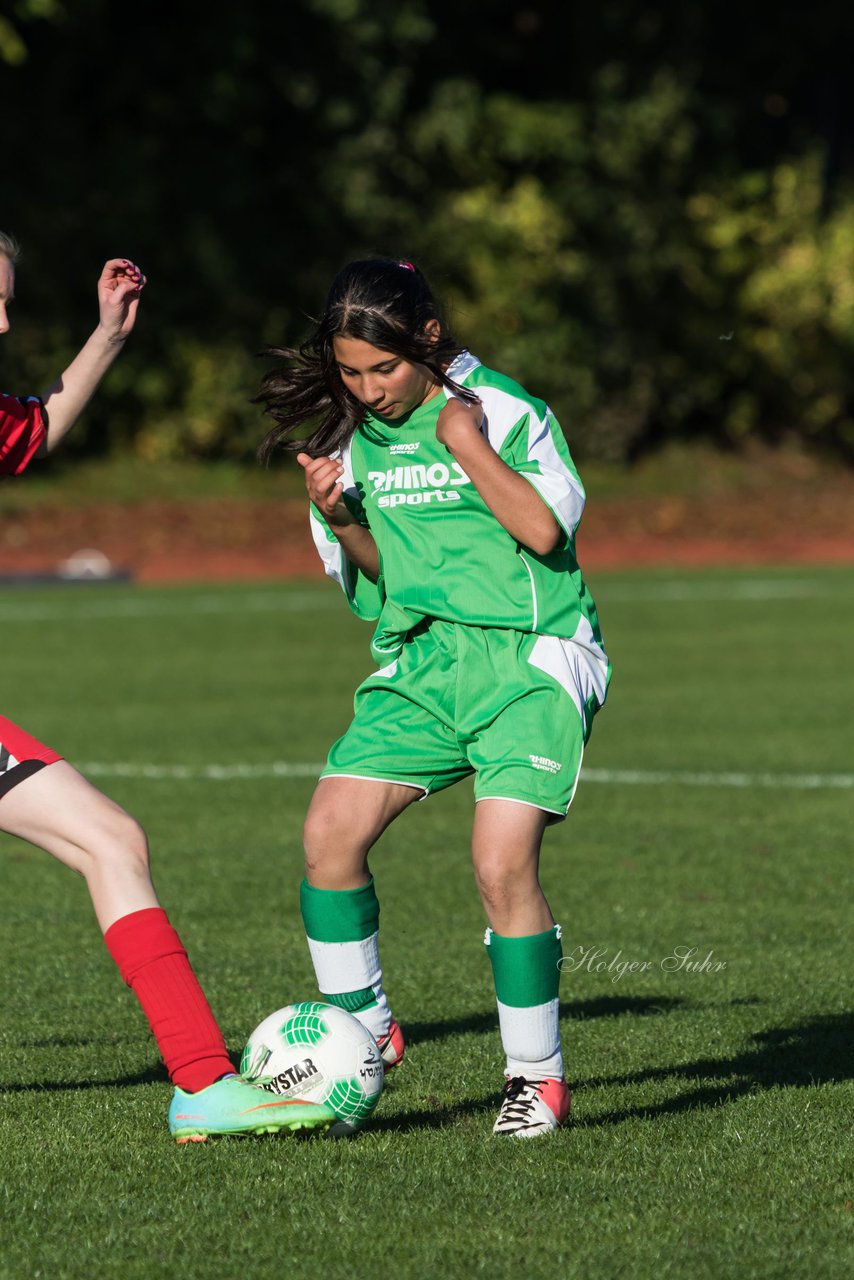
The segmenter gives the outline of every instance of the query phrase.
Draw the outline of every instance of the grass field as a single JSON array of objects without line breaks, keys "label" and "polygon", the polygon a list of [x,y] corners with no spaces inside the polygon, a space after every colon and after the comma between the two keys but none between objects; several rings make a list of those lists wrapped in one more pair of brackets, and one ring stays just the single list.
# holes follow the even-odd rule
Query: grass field
[{"label": "grass field", "polygon": [[[3,1277],[252,1280],[275,1276],[530,1277],[843,1278],[854,1272],[851,1150],[854,1046],[851,982],[852,729],[854,574],[806,569],[755,573],[603,575],[593,582],[616,671],[609,704],[596,726],[570,821],[547,835],[543,881],[566,939],[561,1018],[574,1093],[574,1123],[562,1133],[527,1144],[491,1138],[502,1063],[480,912],[466,856],[472,797],[467,783],[410,810],[382,842],[372,862],[382,902],[387,989],[410,1042],[406,1064],[390,1081],[371,1126],[354,1140],[271,1138],[176,1148],[164,1127],[170,1091],[142,1016],[101,946],[83,885],[37,850],[2,838],[0,1105]],[[233,1049],[273,1008],[315,992],[297,911],[301,822],[316,765],[348,720],[353,686],[368,669],[368,629],[351,618],[331,585],[138,590],[128,587],[2,592],[0,610],[10,657],[2,711],[66,753],[147,825],[160,894],[182,934]]]}]

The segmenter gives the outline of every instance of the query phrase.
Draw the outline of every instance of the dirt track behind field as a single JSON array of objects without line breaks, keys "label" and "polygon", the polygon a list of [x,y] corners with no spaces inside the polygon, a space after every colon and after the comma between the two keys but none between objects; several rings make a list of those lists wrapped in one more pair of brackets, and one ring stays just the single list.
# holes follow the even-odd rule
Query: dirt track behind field
[{"label": "dirt track behind field", "polygon": [[[49,573],[71,554],[92,547],[142,582],[267,579],[323,576],[309,533],[305,501],[292,499],[283,502],[206,499],[184,503],[150,502],[28,509],[0,516],[0,574]],[[813,484],[793,480],[762,486],[741,496],[733,493],[698,498],[634,496],[602,500],[591,493],[578,538],[578,555],[584,569],[821,563],[854,564],[854,474],[842,470]]]}]

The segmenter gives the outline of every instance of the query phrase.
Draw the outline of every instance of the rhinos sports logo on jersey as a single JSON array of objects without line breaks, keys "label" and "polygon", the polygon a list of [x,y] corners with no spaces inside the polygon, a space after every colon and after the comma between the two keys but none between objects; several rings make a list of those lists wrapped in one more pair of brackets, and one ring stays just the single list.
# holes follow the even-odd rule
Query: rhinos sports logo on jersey
[{"label": "rhinos sports logo on jersey", "polygon": [[371,487],[371,496],[376,498],[377,505],[384,508],[402,505],[412,506],[434,503],[458,501],[460,497],[459,487],[471,484],[471,480],[458,463],[452,462],[450,466],[443,463],[406,465],[368,473],[368,480]]}]

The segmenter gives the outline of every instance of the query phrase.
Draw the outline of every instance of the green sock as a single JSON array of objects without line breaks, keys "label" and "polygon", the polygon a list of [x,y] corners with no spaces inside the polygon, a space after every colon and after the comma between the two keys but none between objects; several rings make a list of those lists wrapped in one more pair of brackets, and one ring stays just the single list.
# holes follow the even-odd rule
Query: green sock
[{"label": "green sock", "polygon": [[507,1058],[507,1075],[523,1075],[530,1079],[559,1078],[564,1074],[558,1027],[560,967],[562,954],[560,925],[556,925],[545,932],[521,937],[504,937],[487,928],[485,939],[491,962],[498,1006],[502,1042]]},{"label": "green sock", "polygon": [[379,905],[372,877],[366,885],[350,890],[326,890],[315,888],[303,879],[300,892],[301,910],[319,988],[327,1002],[341,1007],[358,1017],[377,1037],[387,1034],[391,1018],[388,1002],[383,989],[378,947]]}]

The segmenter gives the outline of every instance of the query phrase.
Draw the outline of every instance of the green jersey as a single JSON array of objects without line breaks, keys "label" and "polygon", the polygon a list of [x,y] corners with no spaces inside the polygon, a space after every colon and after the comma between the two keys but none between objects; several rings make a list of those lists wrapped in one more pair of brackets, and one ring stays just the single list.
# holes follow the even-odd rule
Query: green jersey
[{"label": "green jersey", "polygon": [[561,429],[546,404],[500,373],[488,369],[465,351],[449,367],[447,376],[476,393],[484,409],[482,431],[502,461],[525,477],[553,513],[565,536],[550,554],[538,555],[504,530],[452,453],[436,439],[436,422],[449,394],[443,390],[402,419],[391,421],[369,414],[339,455],[343,468],[344,499],[351,512],[372,534],[379,552],[380,578],[373,584],[348,559],[317,510],[312,508],[312,533],[328,574],[341,585],[353,610],[362,618],[379,620],[371,649],[381,666],[394,660],[410,631],[426,618],[486,628],[503,628],[573,640],[598,669],[602,701],[610,672],[595,609],[575,557],[575,535],[586,497]]}]

